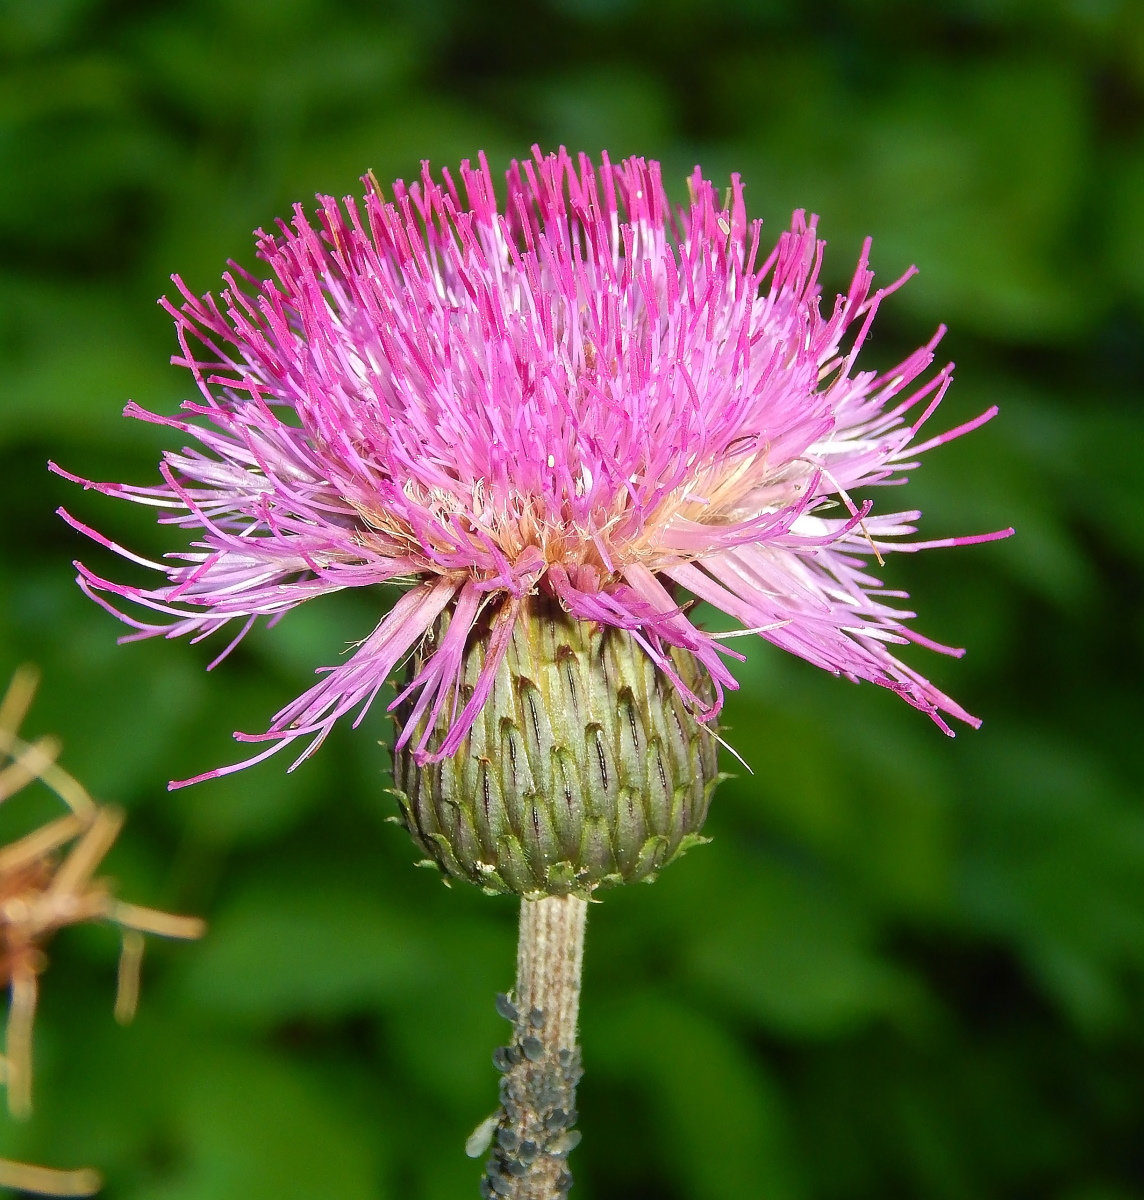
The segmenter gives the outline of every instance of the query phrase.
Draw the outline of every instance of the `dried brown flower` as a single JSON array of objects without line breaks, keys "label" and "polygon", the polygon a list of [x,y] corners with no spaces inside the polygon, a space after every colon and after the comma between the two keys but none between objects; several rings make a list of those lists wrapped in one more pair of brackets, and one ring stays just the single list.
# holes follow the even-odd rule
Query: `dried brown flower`
[{"label": "dried brown flower", "polygon": [[[78,781],[55,763],[61,745],[52,737],[26,743],[18,732],[38,684],[38,671],[25,665],[16,671],[0,706],[0,802],[39,778],[69,809],[65,815],[0,848],[0,985],[7,983],[10,998],[0,1076],[7,1087],[9,1112],[20,1118],[31,1112],[32,1072],[32,1033],[38,995],[38,978],[48,964],[43,947],[60,927],[95,920],[111,920],[123,934],[114,1015],[122,1024],[131,1020],[137,1004],[144,932],[175,938],[199,938],[206,928],[199,918],[178,916],[116,900],[109,881],[95,875],[123,825],[123,813],[118,809],[98,805]],[[0,1185],[48,1195],[91,1195],[101,1184],[94,1170],[62,1171],[0,1159]]]}]

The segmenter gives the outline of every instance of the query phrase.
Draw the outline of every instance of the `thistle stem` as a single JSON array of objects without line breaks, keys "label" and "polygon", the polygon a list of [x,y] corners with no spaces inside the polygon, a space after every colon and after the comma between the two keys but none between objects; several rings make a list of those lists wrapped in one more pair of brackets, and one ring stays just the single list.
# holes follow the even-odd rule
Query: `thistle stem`
[{"label": "thistle stem", "polygon": [[581,1073],[577,1026],[587,902],[572,895],[521,901],[516,992],[498,998],[497,1010],[514,1024],[511,1044],[498,1050],[493,1059],[502,1071],[501,1102],[481,1194],[488,1200],[563,1200],[573,1182],[566,1165],[567,1155],[581,1139],[573,1127],[576,1119],[575,1092]]}]

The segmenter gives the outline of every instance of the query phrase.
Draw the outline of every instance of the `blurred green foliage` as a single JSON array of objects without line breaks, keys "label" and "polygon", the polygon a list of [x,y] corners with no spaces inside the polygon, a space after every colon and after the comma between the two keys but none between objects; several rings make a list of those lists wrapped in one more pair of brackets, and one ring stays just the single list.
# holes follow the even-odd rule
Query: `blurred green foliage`
[{"label": "blurred green foliage", "polygon": [[495,1100],[493,992],[512,981],[515,905],[439,884],[389,825],[381,713],[291,776],[280,761],[169,796],[163,784],[232,759],[232,729],[257,729],[326,662],[371,627],[386,596],[350,595],[312,603],[207,677],[208,649],[164,642],[115,647],[119,627],[75,590],[68,560],[99,555],[52,515],[60,502],[145,554],[167,546],[144,515],[46,475],[48,457],[91,477],[151,481],[162,434],[118,416],[126,398],[170,411],[192,385],[166,363],[175,339],[154,302],[176,269],[199,291],[214,286],[228,256],[252,265],[250,232],[318,192],[351,192],[367,167],[385,179],[486,151],[499,165],[532,143],[656,156],[679,182],[697,160],[715,180],[741,170],[752,209],[777,233],[797,205],[822,213],[832,285],[843,281],[867,232],[884,279],[916,261],[923,271],[881,314],[870,357],[885,365],[945,320],[960,375],[943,417],[950,425],[997,401],[1000,419],[929,458],[911,489],[933,535],[1017,525],[1013,541],[889,563],[886,576],[914,593],[926,632],[972,650],[961,664],[930,657],[924,668],[987,722],[952,742],[890,695],[841,683],[757,646],[727,711],[732,739],[755,769],[721,789],[708,830],[715,836],[654,885],[612,893],[592,911],[582,1032],[587,1063],[576,1194],[603,1200],[1123,1200],[1144,1196],[1144,827],[1139,698],[1144,570],[1144,6],[1137,0],[723,0],[392,0],[4,0],[0,7],[0,673],[32,658],[47,677],[28,730],[63,734],[67,766],[132,817],[108,864],[128,898],[208,915],[213,931],[201,946],[151,947],[140,1019],[125,1031],[110,1021],[115,939],[109,930],[69,930],[53,946],[37,1040],[37,1113],[29,1125],[0,1124],[0,1151],[64,1166],[92,1163],[107,1172],[107,1200],[444,1200],[475,1195],[479,1168],[460,1149]]}]

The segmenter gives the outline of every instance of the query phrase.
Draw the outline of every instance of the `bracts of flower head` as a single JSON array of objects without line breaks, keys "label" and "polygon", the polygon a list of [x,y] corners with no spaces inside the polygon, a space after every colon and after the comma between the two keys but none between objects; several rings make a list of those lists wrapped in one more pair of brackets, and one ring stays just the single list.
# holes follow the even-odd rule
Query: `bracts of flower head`
[{"label": "bracts of flower head", "polygon": [[[931,370],[940,332],[886,373],[861,369],[857,361],[882,301],[909,276],[875,289],[865,245],[848,291],[824,307],[818,280],[824,244],[801,211],[768,252],[759,221],[748,221],[739,177],[724,196],[696,170],[684,206],[669,204],[656,162],[540,154],[508,167],[506,204],[499,210],[487,162],[394,185],[389,200],[370,175],[364,200],[321,198],[316,221],[302,211],[257,242],[270,279],[234,268],[220,297],[193,295],[179,280],[180,299],[166,303],[201,395],[174,418],[128,406],[129,415],[176,429],[191,445],[165,454],[155,486],[78,482],[147,506],[192,539],[157,562],[139,558],[68,515],[83,533],[165,578],[157,587],[116,583],[80,565],[80,586],[134,628],[127,637],[228,635],[219,662],[260,616],[272,623],[305,600],[344,588],[392,583],[406,590],[351,655],[248,740],[267,745],[250,763],[302,738],[305,758],[344,715],[360,720],[404,658],[419,650],[419,665],[392,706],[407,712],[398,739],[420,765],[456,754],[485,704],[526,599],[547,597],[575,620],[623,630],[685,700],[693,720],[712,723],[735,680],[726,660],[741,657],[689,618],[688,596],[707,601],[761,637],[836,674],[889,687],[949,731],[945,717],[978,722],[896,655],[909,642],[960,655],[921,636],[871,567],[890,553],[986,541],[1012,532],[915,541],[917,511],[876,511],[869,492],[903,482],[921,454],[988,421],[994,411],[932,437],[922,434],[949,386],[951,367]],[[479,675],[464,687],[466,645],[479,636],[485,650]],[[697,664],[708,683],[698,691],[676,669],[680,651]]]},{"label": "bracts of flower head", "polygon": [[[19,728],[34,695],[38,677],[34,668],[22,667],[15,673],[0,706],[0,802],[40,779],[66,804],[67,814],[0,848],[0,968],[10,996],[2,1069],[10,1113],[21,1118],[30,1112],[32,1089],[32,1034],[38,994],[38,977],[48,964],[42,948],[60,927],[94,920],[108,920],[119,927],[122,937],[115,1015],[122,1023],[132,1020],[138,996],[144,932],[180,939],[201,937],[206,926],[196,917],[178,916],[119,901],[95,874],[121,828],[123,817],[118,810],[97,805],[79,782],[55,763],[60,744],[49,736],[29,743],[20,737]],[[92,1170],[62,1171],[0,1159],[0,1185],[51,1195],[90,1195],[100,1186],[98,1174]]]}]

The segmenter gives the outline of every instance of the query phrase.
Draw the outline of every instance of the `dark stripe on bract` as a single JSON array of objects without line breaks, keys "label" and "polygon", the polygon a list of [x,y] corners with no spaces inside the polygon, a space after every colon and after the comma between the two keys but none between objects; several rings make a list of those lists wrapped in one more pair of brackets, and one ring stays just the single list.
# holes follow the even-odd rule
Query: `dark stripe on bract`
[{"label": "dark stripe on bract", "polygon": [[[687,710],[680,694],[625,631],[574,619],[553,600],[539,595],[526,602],[489,698],[457,755],[432,766],[418,768],[407,748],[394,753],[394,781],[406,826],[417,845],[449,876],[468,880],[492,892],[515,892],[526,896],[588,894],[598,888],[654,877],[658,870],[697,842],[718,776],[715,731],[701,727]],[[489,623],[476,627],[465,650],[461,702],[471,695],[485,658]],[[686,651],[671,649],[672,661],[684,684],[706,701],[712,688],[705,672]],[[439,746],[448,729],[444,718],[430,736],[429,746]],[[446,613],[436,629],[438,645],[449,620]],[[396,741],[408,707],[397,712]],[[417,656],[407,667],[411,675],[422,668]]]}]

